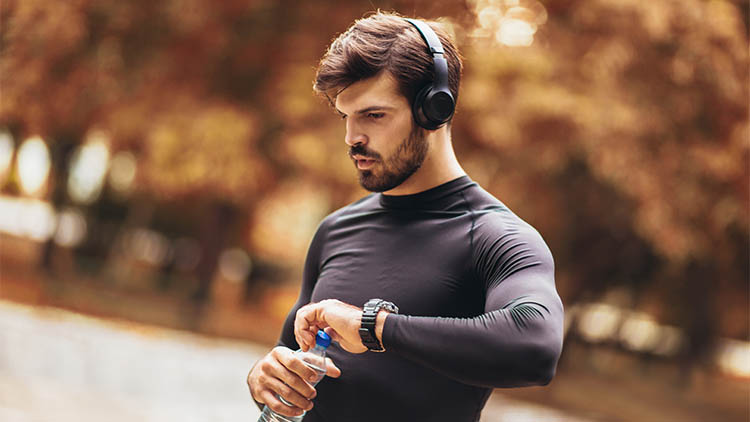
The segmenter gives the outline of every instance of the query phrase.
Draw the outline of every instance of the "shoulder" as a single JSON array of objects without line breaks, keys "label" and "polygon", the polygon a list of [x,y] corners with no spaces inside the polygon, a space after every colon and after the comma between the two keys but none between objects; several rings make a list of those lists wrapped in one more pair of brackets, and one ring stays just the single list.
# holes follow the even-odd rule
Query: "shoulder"
[{"label": "shoulder", "polygon": [[479,186],[475,184],[471,189],[467,189],[464,194],[466,200],[471,211],[474,215],[475,223],[475,229],[481,233],[487,232],[489,234],[502,234],[509,231],[518,232],[520,231],[538,234],[534,227],[529,224],[516,214],[507,206],[494,196]]},{"label": "shoulder", "polygon": [[467,193],[467,199],[470,203],[474,216],[473,233],[474,249],[476,254],[494,256],[507,259],[519,252],[532,253],[536,261],[552,264],[552,254],[540,233],[530,224],[524,220],[499,200],[478,186]]}]

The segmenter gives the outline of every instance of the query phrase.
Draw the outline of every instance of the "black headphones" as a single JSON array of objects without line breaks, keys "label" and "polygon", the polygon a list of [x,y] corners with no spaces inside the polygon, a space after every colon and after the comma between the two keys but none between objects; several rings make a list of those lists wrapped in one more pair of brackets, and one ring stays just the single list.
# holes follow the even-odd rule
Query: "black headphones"
[{"label": "black headphones", "polygon": [[428,25],[420,20],[404,18],[416,28],[427,45],[433,58],[434,70],[434,80],[419,91],[414,100],[412,107],[413,116],[418,125],[429,130],[434,130],[440,127],[450,120],[455,110],[455,101],[450,91],[448,81],[448,68],[443,47],[437,35]]}]

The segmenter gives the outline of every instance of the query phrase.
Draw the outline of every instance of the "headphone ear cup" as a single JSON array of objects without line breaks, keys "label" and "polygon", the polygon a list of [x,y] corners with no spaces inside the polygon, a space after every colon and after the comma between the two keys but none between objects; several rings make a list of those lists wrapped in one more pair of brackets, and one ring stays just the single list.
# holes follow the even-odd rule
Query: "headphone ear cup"
[{"label": "headphone ear cup", "polygon": [[418,92],[413,103],[412,108],[413,116],[416,123],[421,127],[428,130],[435,130],[443,123],[435,123],[425,114],[425,101],[432,90],[432,85],[428,84]]},{"label": "headphone ear cup", "polygon": [[455,102],[449,90],[445,89],[436,89],[432,88],[426,96],[422,104],[422,110],[429,121],[439,126],[450,120],[453,115],[455,108]]}]

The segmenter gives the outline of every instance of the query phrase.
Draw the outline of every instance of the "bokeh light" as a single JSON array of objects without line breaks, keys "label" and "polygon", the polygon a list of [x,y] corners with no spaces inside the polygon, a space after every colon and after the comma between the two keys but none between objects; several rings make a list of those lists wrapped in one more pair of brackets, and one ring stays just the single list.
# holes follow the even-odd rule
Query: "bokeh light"
[{"label": "bokeh light", "polygon": [[21,188],[24,193],[30,196],[42,196],[50,170],[50,157],[48,149],[41,137],[35,136],[24,141],[18,151],[17,166],[17,170]]},{"label": "bokeh light", "polygon": [[130,192],[133,188],[136,175],[137,167],[136,159],[133,153],[126,151],[122,151],[115,154],[112,158],[110,164],[108,181],[110,186],[119,193],[124,194]]},{"label": "bokeh light", "polygon": [[72,160],[70,176],[68,182],[68,191],[72,199],[77,202],[85,204],[93,202],[99,195],[102,189],[109,163],[109,151],[106,138],[102,133],[96,133],[89,137],[89,141],[81,147],[75,154]]},{"label": "bokeh light", "polygon": [[627,318],[622,325],[619,332],[619,336],[622,343],[629,349],[634,351],[643,352],[654,350],[659,341],[660,335],[660,328],[654,319],[646,314],[637,313]]},{"label": "bokeh light", "polygon": [[87,230],[87,226],[86,221],[82,213],[78,210],[70,208],[59,213],[57,227],[54,237],[55,244],[65,247],[74,247],[79,245],[85,238]]},{"label": "bokeh light", "polygon": [[613,339],[622,316],[622,312],[618,308],[608,304],[600,303],[589,305],[585,307],[578,323],[578,329],[582,337],[593,343],[601,342]]},{"label": "bokeh light", "polygon": [[239,248],[234,248],[223,251],[219,260],[219,270],[223,277],[234,282],[243,282],[249,274],[251,270],[251,261],[247,253],[243,250]]},{"label": "bokeh light", "polygon": [[718,354],[718,364],[721,369],[727,373],[737,376],[746,377],[750,377],[750,342],[737,340],[727,340],[720,346]]},{"label": "bokeh light", "polygon": [[536,29],[533,25],[528,22],[522,20],[511,18],[505,18],[500,21],[500,26],[496,33],[496,38],[498,42],[508,46],[530,46],[533,42]]},{"label": "bokeh light", "polygon": [[533,43],[535,34],[539,26],[544,24],[547,19],[547,13],[545,8],[540,2],[533,0],[474,0],[473,4],[478,26],[473,31],[472,36],[476,38],[487,38],[491,37],[499,44],[511,47],[524,47],[529,46]]},{"label": "bokeh light", "polygon": [[11,234],[15,236],[29,238],[36,241],[46,241],[54,234],[56,225],[56,215],[52,206],[48,203],[37,199],[5,197],[0,197],[0,232]]}]

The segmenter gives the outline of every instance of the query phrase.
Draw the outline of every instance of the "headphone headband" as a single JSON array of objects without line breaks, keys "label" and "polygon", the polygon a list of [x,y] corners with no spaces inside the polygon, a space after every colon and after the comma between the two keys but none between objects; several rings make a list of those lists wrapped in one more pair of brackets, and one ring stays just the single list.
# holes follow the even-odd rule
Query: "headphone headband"
[{"label": "headphone headband", "polygon": [[407,18],[405,18],[408,22],[412,24],[418,31],[423,39],[426,43],[429,48],[432,55],[439,54],[444,55],[444,50],[441,42],[438,37],[432,29],[425,23],[419,20]]}]

